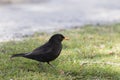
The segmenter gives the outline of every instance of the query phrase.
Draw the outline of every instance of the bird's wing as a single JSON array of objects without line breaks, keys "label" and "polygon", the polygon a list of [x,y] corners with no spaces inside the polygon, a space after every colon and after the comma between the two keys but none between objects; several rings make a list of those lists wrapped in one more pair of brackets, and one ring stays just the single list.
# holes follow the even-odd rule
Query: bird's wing
[{"label": "bird's wing", "polygon": [[32,50],[34,51],[25,55],[37,55],[44,54],[48,53],[52,51],[52,47],[50,46],[53,46],[49,43],[47,43],[39,47],[34,50]]}]

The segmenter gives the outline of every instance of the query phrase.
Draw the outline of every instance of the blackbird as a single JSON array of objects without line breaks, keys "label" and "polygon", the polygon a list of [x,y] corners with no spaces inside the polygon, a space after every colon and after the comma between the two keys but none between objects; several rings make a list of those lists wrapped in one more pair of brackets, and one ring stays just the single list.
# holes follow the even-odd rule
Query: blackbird
[{"label": "blackbird", "polygon": [[41,62],[46,62],[50,65],[53,66],[50,64],[51,63],[49,62],[54,60],[59,56],[62,49],[62,43],[61,42],[65,39],[67,40],[69,38],[66,38],[61,34],[55,34],[47,41],[49,42],[47,42],[41,46],[35,49],[31,52],[27,53],[14,54],[10,57],[12,58],[17,57],[23,57],[34,60]]}]

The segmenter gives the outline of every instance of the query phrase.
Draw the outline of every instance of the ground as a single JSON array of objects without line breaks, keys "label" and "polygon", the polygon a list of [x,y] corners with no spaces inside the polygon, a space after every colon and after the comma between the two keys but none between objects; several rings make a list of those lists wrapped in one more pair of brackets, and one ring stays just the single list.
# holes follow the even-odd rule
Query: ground
[{"label": "ground", "polygon": [[[34,36],[25,39],[21,41],[14,41],[4,42],[0,44],[0,80],[120,80],[120,24],[115,24],[113,25],[104,25],[100,26],[100,25],[95,26],[91,25],[87,25],[83,27],[74,29],[66,30],[61,30],[58,32],[53,33],[49,34],[45,33],[35,33]],[[53,68],[46,63],[42,63],[39,66],[39,62],[28,59],[22,58],[18,58],[10,59],[10,56],[13,54],[32,51],[33,49],[41,45],[47,41],[50,37],[51,35],[57,33],[61,33],[70,38],[70,40],[63,41],[63,49],[60,56],[54,61],[50,63],[56,67],[56,69]]]}]

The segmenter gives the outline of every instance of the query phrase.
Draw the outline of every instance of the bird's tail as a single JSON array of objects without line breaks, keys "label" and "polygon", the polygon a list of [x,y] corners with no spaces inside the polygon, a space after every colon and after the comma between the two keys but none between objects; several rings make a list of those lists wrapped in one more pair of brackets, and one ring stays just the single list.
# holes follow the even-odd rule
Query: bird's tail
[{"label": "bird's tail", "polygon": [[18,57],[22,57],[27,53],[22,53],[18,54],[13,54],[10,58]]}]

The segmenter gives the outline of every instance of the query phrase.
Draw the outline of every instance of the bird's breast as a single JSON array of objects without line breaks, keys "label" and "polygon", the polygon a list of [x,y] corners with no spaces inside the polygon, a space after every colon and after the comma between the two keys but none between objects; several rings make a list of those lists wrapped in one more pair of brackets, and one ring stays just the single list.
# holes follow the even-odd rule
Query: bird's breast
[{"label": "bird's breast", "polygon": [[55,59],[59,56],[62,49],[62,46],[60,45],[55,45],[51,52],[52,53],[49,53],[48,59],[51,61]]}]

